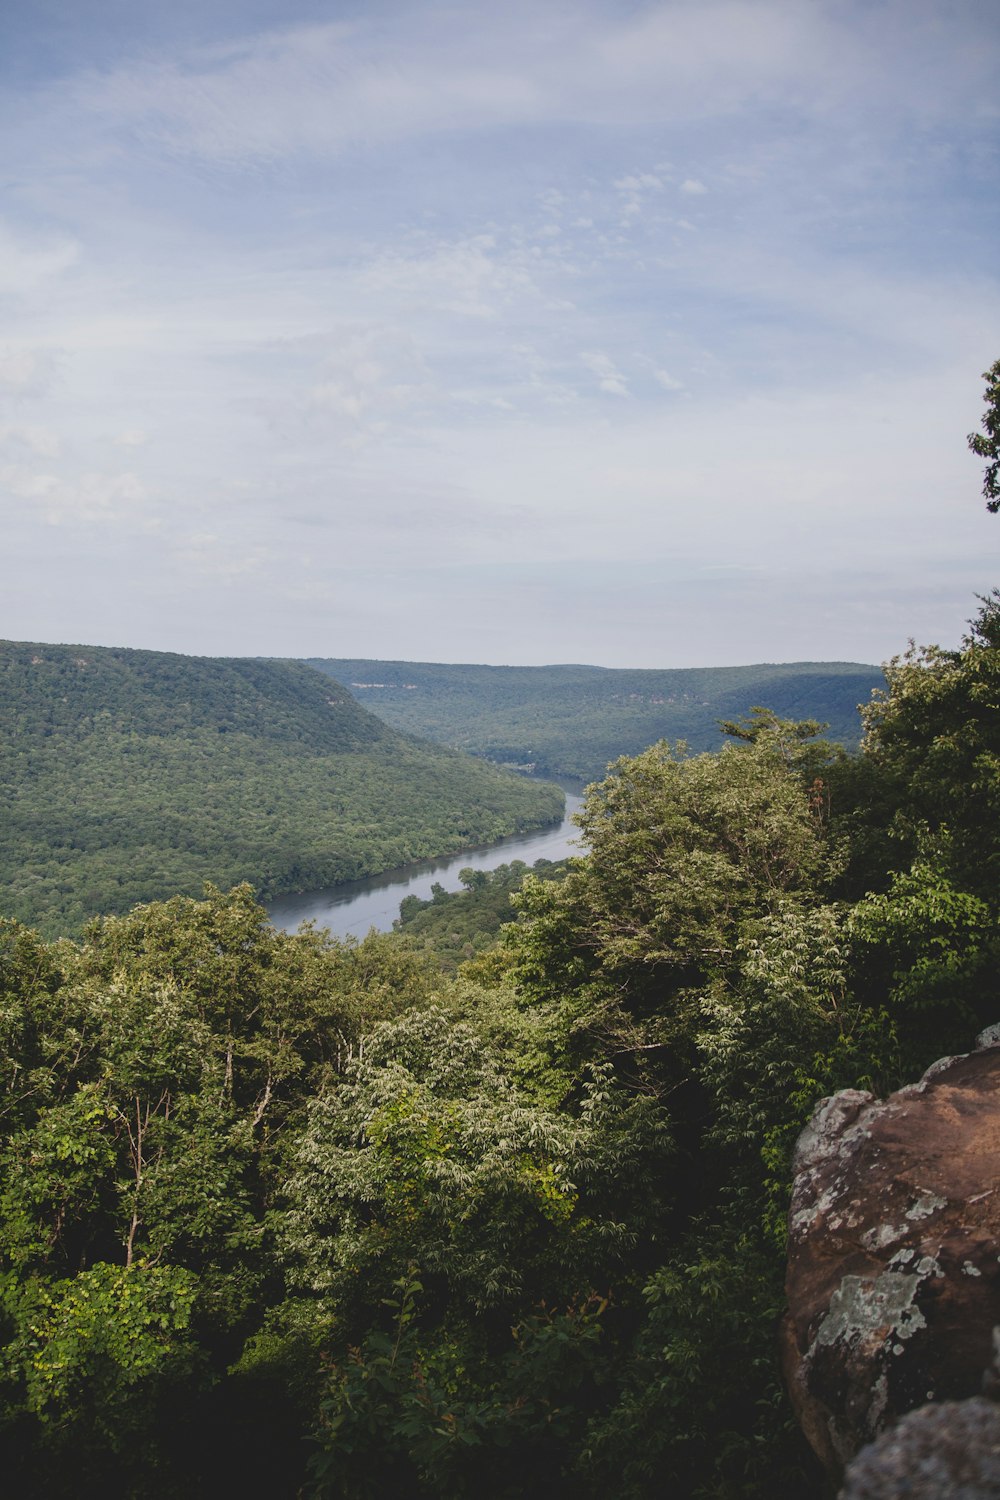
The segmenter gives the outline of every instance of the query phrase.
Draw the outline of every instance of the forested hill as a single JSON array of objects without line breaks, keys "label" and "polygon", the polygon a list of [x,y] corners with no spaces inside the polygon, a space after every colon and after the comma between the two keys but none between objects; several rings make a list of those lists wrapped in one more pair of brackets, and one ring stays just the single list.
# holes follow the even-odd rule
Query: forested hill
[{"label": "forested hill", "polygon": [[878,667],[854,663],[798,663],[698,669],[610,669],[590,666],[504,667],[315,658],[308,664],[347,684],[358,700],[393,726],[503,763],[532,766],[541,774],[573,776],[587,781],[603,774],[607,763],[623,754],[635,754],[660,739],[683,740],[695,751],[720,748],[719,720],[739,718],[759,703],[788,719],[816,719],[829,725],[828,737],[852,748],[858,744],[861,728],[857,705],[870,701],[872,688],[884,687],[884,676]]},{"label": "forested hill", "polygon": [[[162,1500],[229,1494],[252,1500],[608,1500],[810,1500],[834,1494],[799,1432],[778,1365],[794,1145],[818,1101],[847,1089],[812,1141],[860,1129],[851,1100],[886,1098],[996,1023],[1000,938],[1000,593],[987,600],[961,651],[915,650],[887,665],[887,693],[867,710],[864,752],[841,756],[803,727],[761,713],[719,753],[679,757],[657,744],[588,790],[579,821],[588,852],[568,865],[466,872],[464,893],[404,901],[400,931],[351,942],[275,930],[247,887],[148,904],[92,924],[82,942],[46,943],[18,924],[0,921],[0,1446],[5,1492],[22,1500]],[[991,1221],[967,1211],[978,1168],[951,1138],[953,1203],[908,1176],[870,1208],[855,1264],[865,1348],[856,1364],[858,1316],[834,1316],[837,1279],[817,1274],[812,1330],[840,1321],[831,1356],[797,1368],[815,1426],[851,1441],[871,1412],[872,1375],[894,1369],[885,1409],[978,1390],[997,1317]],[[188,763],[209,740],[285,754],[284,766],[372,764],[371,750],[335,755],[228,731],[207,713],[183,743]],[[807,1193],[795,1216],[829,1265],[844,1251]],[[952,1079],[941,1094],[965,1135],[985,1097]],[[63,654],[48,669],[67,717],[73,679]],[[236,663],[240,683],[256,684],[266,720],[268,672]],[[356,712],[317,674],[334,715]],[[945,1224],[949,1238],[938,1258],[924,1251]],[[147,752],[156,737],[116,733]],[[918,1320],[917,1349],[895,1355]]]},{"label": "forested hill", "polygon": [[536,826],[559,816],[563,799],[556,788],[534,783],[442,748],[401,735],[360,707],[345,689],[301,663],[191,657],[137,650],[0,642],[0,915],[14,915],[52,933],[71,931],[96,912],[123,911],[138,901],[200,892],[204,879],[225,885],[247,879],[265,894],[336,883]]}]

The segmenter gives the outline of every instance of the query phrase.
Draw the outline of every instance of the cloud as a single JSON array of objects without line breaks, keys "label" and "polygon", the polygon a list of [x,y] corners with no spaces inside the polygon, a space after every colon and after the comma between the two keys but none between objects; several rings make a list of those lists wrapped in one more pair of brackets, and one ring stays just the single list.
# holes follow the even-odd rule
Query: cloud
[{"label": "cloud", "polygon": [[78,262],[81,247],[74,239],[40,234],[14,233],[9,226],[0,225],[0,296],[22,295],[36,290],[47,282],[60,276]]},{"label": "cloud", "polygon": [[614,186],[623,197],[622,212],[624,220],[636,217],[642,212],[645,195],[662,190],[664,184],[661,177],[652,172],[634,172],[614,181]]},{"label": "cloud", "polygon": [[258,577],[265,569],[268,559],[267,549],[260,546],[249,548],[234,541],[233,537],[210,531],[198,531],[173,540],[170,547],[172,560],[186,570],[190,570],[210,580],[224,585]]},{"label": "cloud", "polygon": [[61,448],[60,436],[57,432],[44,426],[25,424],[9,424],[0,424],[0,445],[26,448],[38,457],[53,458],[58,456]]},{"label": "cloud", "polygon": [[[930,1],[604,0],[482,8],[379,1],[317,26],[300,0],[252,8],[269,29],[241,35],[246,8],[225,5],[209,19],[219,45],[190,47],[190,8],[163,9],[156,48],[129,54],[124,26],[87,39],[96,64],[44,80],[45,34],[37,22],[39,82],[8,79],[3,121],[19,149],[0,246],[6,348],[0,352],[0,392],[13,403],[0,431],[8,524],[0,567],[43,638],[24,578],[57,576],[66,638],[80,639],[119,586],[144,622],[159,610],[160,640],[268,651],[271,637],[315,653],[325,628],[350,629],[360,654],[411,650],[419,618],[425,656],[447,652],[457,612],[474,621],[485,597],[507,600],[477,638],[505,653],[634,660],[637,648],[662,651],[685,611],[666,612],[658,577],[689,602],[709,566],[741,576],[794,576],[820,560],[843,577],[862,554],[887,576],[928,578],[927,556],[952,548],[956,578],[971,576],[1000,534],[984,532],[964,433],[976,423],[999,303],[989,232],[997,45],[980,0],[960,0],[946,18]],[[559,600],[545,617],[510,612],[511,582],[526,551],[537,561],[533,597]],[[621,571],[595,622],[584,585],[611,559]],[[447,609],[439,608],[431,572],[443,554],[453,562]],[[832,612],[822,620],[834,655],[848,628]],[[227,580],[227,611],[219,611],[212,578]],[[642,601],[624,606],[642,563]],[[766,626],[765,588],[750,602]],[[487,568],[509,569],[490,594]]]},{"label": "cloud", "polygon": [[614,186],[621,191],[634,192],[662,188],[663,182],[661,178],[652,173],[637,173],[628,175],[615,181]]},{"label": "cloud", "polygon": [[434,36],[437,27],[423,22],[417,27],[398,26],[396,43],[377,47],[378,34],[354,24],[301,25],[256,36],[176,62],[138,63],[86,78],[74,86],[74,103],[86,113],[114,125],[129,124],[142,130],[147,139],[209,159],[227,162],[274,161],[294,154],[338,152],[359,141],[396,138],[408,132],[456,128],[476,121],[532,118],[542,109],[535,84],[516,69],[464,59],[462,67],[451,67]]},{"label": "cloud", "polygon": [[16,398],[28,398],[40,396],[50,388],[56,375],[57,365],[55,356],[48,350],[23,346],[0,347],[0,391]]},{"label": "cloud", "polygon": [[134,473],[122,472],[117,474],[85,473],[74,479],[17,465],[0,466],[0,490],[6,490],[10,497],[37,509],[47,524],[52,526],[137,525],[144,530],[155,529],[158,522],[150,507],[150,497],[146,487]]},{"label": "cloud", "polygon": [[[570,10],[514,4],[500,12],[475,11],[459,26],[452,10],[432,3],[412,12],[397,8],[388,26],[360,20],[286,26],[164,59],[135,58],[56,86],[58,98],[83,115],[145,142],[221,163],[274,163],[298,155],[325,155],[426,134],[584,122],[618,127],[726,116],[779,98],[808,115],[820,115],[866,94],[883,108],[912,107],[913,74],[921,67],[935,22],[932,7],[892,0],[869,17],[860,6],[798,5],[776,0],[671,0],[623,11],[599,5]],[[921,91],[921,110],[961,107],[969,75],[988,88],[990,64],[969,47],[954,47],[949,58],[937,58],[936,88]],[[963,36],[963,15],[949,18],[949,41]],[[891,42],[894,67],[884,67],[884,50]]]},{"label": "cloud", "polygon": [[321,363],[320,379],[308,390],[308,409],[332,429],[341,431],[352,446],[359,447],[385,432],[391,422],[396,422],[431,395],[433,387],[427,367],[414,338],[401,328],[377,327],[345,329],[336,336]]},{"label": "cloud", "polygon": [[597,377],[599,389],[605,393],[628,398],[630,393],[626,380],[611,358],[604,352],[586,352],[581,354],[581,362]]},{"label": "cloud", "polygon": [[418,305],[422,314],[449,313],[477,319],[496,319],[504,306],[521,296],[539,297],[537,284],[524,263],[511,255],[499,255],[495,235],[480,234],[405,251],[379,255],[358,277],[359,286],[369,294],[392,297],[395,305]]}]

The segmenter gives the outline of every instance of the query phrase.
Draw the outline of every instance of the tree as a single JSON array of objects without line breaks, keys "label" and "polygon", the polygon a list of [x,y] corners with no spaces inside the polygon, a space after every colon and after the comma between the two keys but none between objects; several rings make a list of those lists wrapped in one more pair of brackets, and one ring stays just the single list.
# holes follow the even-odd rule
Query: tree
[{"label": "tree", "polygon": [[985,396],[986,404],[983,420],[984,431],[968,434],[968,445],[975,454],[988,460],[985,470],[982,492],[987,502],[987,510],[995,514],[1000,508],[1000,359],[982,374],[986,384]]},{"label": "tree", "polygon": [[996,903],[998,864],[996,829],[1000,820],[1000,595],[996,592],[981,599],[982,606],[959,650],[914,646],[885,665],[887,688],[863,709],[865,759],[891,791],[891,831],[894,847],[888,872],[902,872],[913,858],[931,859],[955,883],[989,902]]},{"label": "tree", "polygon": [[281,1316],[292,1339],[311,1329],[321,1355],[315,1383],[321,1393],[315,1495],[363,1499],[391,1493],[449,1497],[553,1494],[582,1443],[586,1420],[610,1374],[603,1327],[620,1323],[609,1289],[620,1285],[627,1296],[631,1267],[670,1212],[668,1170],[674,1151],[665,1109],[656,1101],[621,1088],[608,1064],[582,1072],[574,1098],[560,1108],[539,1100],[505,1072],[506,1059],[496,1040],[434,1005],[374,1027],[340,1083],[319,1093],[296,1151],[285,1230],[291,1298]]}]

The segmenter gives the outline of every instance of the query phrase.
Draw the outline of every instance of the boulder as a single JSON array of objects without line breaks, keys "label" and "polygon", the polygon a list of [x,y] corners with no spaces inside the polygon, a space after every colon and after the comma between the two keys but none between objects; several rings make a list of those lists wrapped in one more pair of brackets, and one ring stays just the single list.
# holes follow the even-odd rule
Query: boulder
[{"label": "boulder", "polygon": [[942,1500],[995,1500],[1000,1493],[1000,1407],[978,1396],[966,1401],[927,1405],[903,1417],[895,1427],[862,1450],[848,1468],[840,1500]]},{"label": "boulder", "polygon": [[857,1452],[903,1414],[927,1402],[958,1401],[977,1395],[992,1360],[992,1331],[1000,1317],[1000,1048],[993,1028],[977,1052],[936,1062],[919,1081],[880,1101],[867,1092],[848,1090],[820,1102],[797,1147],[789,1222],[788,1309],[782,1332],[785,1377],[804,1432],[830,1473],[836,1476]]}]

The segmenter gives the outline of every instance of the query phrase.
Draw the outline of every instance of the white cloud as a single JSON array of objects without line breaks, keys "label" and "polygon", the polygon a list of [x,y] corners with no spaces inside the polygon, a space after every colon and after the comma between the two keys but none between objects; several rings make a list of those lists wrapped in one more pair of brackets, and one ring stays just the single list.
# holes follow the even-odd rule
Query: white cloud
[{"label": "white cloud", "polygon": [[41,472],[17,465],[0,466],[0,488],[5,489],[10,497],[36,508],[50,526],[107,525],[137,525],[144,530],[155,529],[158,522],[150,507],[150,498],[147,488],[133,472],[110,474],[88,472],[70,480],[50,472]]},{"label": "white cloud", "polygon": [[215,583],[230,584],[257,577],[264,571],[267,560],[266,550],[262,547],[246,548],[230,536],[211,531],[198,531],[173,540],[170,549],[172,559],[186,570],[192,570]]},{"label": "white cloud", "polygon": [[663,180],[657,174],[646,172],[635,172],[615,180],[614,187],[622,196],[623,201],[621,210],[623,223],[627,224],[629,220],[636,218],[642,213],[646,195],[663,190]]},{"label": "white cloud", "polygon": [[61,445],[59,433],[49,428],[37,424],[0,424],[0,445],[22,447],[42,458],[53,458],[59,455]]},{"label": "white cloud", "polygon": [[0,348],[0,392],[6,390],[7,394],[18,398],[37,397],[49,389],[55,377],[57,366],[55,356],[47,349],[27,347],[8,346]]},{"label": "white cloud", "polygon": [[[994,96],[997,54],[977,0],[942,21],[929,1],[653,0],[503,7],[358,6],[350,24],[306,25],[297,0],[271,30],[192,53],[166,39],[158,52],[129,58],[109,31],[102,66],[7,96],[20,157],[0,253],[7,349],[0,353],[0,391],[18,404],[0,429],[9,520],[0,562],[5,598],[63,546],[57,576],[65,638],[86,639],[97,597],[127,596],[144,621],[160,610],[160,642],[207,650],[230,628],[229,648],[263,650],[298,633],[303,653],[320,649],[324,622],[348,623],[360,654],[415,649],[415,615],[428,626],[421,652],[444,655],[457,613],[475,619],[490,568],[503,568],[502,593],[529,550],[537,563],[536,597],[560,600],[551,616],[504,620],[498,651],[547,653],[557,617],[567,651],[625,661],[685,623],[647,580],[631,638],[615,609],[629,589],[605,593],[601,637],[579,579],[599,579],[602,560],[669,573],[679,594],[708,568],[796,572],[870,555],[874,569],[927,578],[926,557],[941,541],[985,569],[1000,530],[981,531],[977,470],[962,441],[981,409],[979,378],[1000,306],[984,225],[993,186],[983,105]],[[456,569],[441,612],[429,570],[445,554]],[[212,579],[227,580],[227,612],[218,610]]]},{"label": "white cloud", "polygon": [[608,394],[625,397],[629,396],[630,392],[625,378],[612,359],[604,352],[585,352],[580,354],[581,362],[597,377],[599,389]]},{"label": "white cloud", "polygon": [[34,291],[52,279],[60,276],[77,262],[80,252],[79,244],[73,239],[26,233],[15,233],[7,225],[0,225],[0,295],[17,296]]},{"label": "white cloud", "polygon": [[418,304],[421,314],[450,313],[477,319],[497,319],[503,306],[520,297],[540,295],[532,275],[512,257],[498,254],[495,236],[482,234],[409,251],[383,254],[358,275],[359,286],[370,294],[392,297],[396,306]]},{"label": "white cloud", "polygon": [[616,180],[614,186],[621,191],[629,193],[634,193],[652,189],[660,189],[664,186],[662,179],[654,174],[650,173],[635,173]]},{"label": "white cloud", "polygon": [[[869,19],[854,6],[793,5],[781,0],[670,0],[631,11],[593,6],[583,13],[515,5],[500,12],[476,11],[460,26],[451,10],[431,3],[412,13],[399,9],[387,28],[363,23],[293,24],[182,57],[128,62],[57,86],[58,98],[104,126],[139,133],[147,142],[222,163],[275,162],[294,155],[338,153],[360,144],[411,139],[418,134],[566,122],[621,126],[731,115],[758,100],[781,97],[813,115],[868,91],[888,108],[903,101],[893,93],[926,46],[929,23],[918,7],[891,2]],[[967,49],[937,64],[955,108],[970,70],[988,87],[989,66]],[[886,70],[879,48],[892,40],[895,68]],[[925,88],[920,106],[934,109],[934,94]],[[962,18],[955,16],[948,37],[961,35]]]},{"label": "white cloud", "polygon": [[346,328],[332,337],[329,350],[322,361],[320,379],[308,390],[308,407],[336,429],[342,430],[350,446],[359,447],[386,431],[388,425],[429,397],[433,389],[428,370],[413,337],[397,327]]}]

